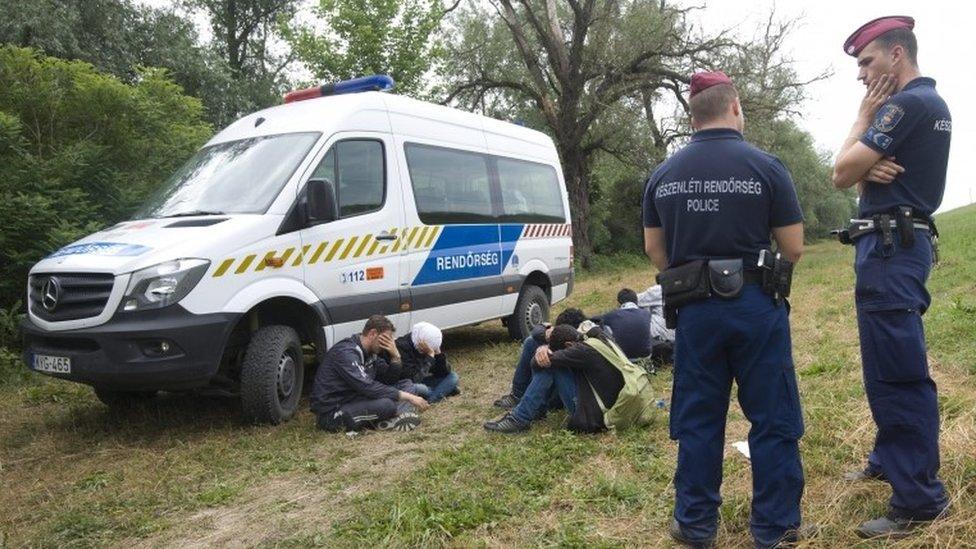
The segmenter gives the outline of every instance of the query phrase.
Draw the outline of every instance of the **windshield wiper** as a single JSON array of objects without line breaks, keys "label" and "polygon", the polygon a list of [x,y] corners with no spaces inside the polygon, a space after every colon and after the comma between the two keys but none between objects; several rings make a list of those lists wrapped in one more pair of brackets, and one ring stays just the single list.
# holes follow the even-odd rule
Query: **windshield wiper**
[{"label": "windshield wiper", "polygon": [[225,215],[225,212],[219,211],[192,210],[194,211],[190,211],[167,215],[160,217],[163,218],[183,217],[196,216],[223,215]]}]

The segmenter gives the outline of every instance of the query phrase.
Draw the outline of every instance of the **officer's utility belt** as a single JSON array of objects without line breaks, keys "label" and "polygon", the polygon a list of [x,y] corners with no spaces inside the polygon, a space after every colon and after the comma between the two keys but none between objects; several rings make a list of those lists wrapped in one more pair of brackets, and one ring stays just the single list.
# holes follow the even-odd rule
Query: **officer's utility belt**
[{"label": "officer's utility belt", "polygon": [[934,223],[931,219],[914,217],[911,207],[898,207],[892,214],[878,214],[869,219],[852,219],[848,228],[831,231],[842,244],[853,244],[856,239],[869,233],[881,232],[883,244],[891,246],[894,242],[894,232],[898,231],[901,248],[910,248],[914,246],[915,240],[915,230],[919,229],[929,231],[932,237],[933,245],[937,244],[938,233]]},{"label": "officer's utility belt", "polygon": [[725,299],[734,299],[740,295],[745,284],[761,284],[764,292],[774,297],[777,303],[789,295],[792,273],[792,263],[782,258],[778,255],[770,261],[772,254],[765,250],[760,253],[759,270],[744,270],[742,259],[704,259],[692,261],[660,272],[655,279],[661,285],[666,323],[668,328],[675,328],[678,309],[685,305],[715,296]]}]

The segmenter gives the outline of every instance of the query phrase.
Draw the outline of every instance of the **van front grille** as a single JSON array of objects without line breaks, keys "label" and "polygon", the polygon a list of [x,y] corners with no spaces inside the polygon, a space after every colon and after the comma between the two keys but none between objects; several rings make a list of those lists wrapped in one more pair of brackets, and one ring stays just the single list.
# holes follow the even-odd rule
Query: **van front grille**
[{"label": "van front grille", "polygon": [[106,273],[53,273],[32,275],[29,280],[29,298],[32,314],[45,321],[54,322],[83,319],[98,316],[104,311],[114,285],[114,275]]}]

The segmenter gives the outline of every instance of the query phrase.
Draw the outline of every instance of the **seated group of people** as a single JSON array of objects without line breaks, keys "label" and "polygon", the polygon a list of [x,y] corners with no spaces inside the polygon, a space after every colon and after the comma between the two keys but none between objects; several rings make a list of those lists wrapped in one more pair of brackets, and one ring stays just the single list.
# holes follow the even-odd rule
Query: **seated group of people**
[{"label": "seated group of people", "polygon": [[[614,410],[627,376],[644,374],[629,361],[652,357],[657,348],[667,348],[674,334],[656,329],[653,287],[639,297],[632,289],[622,289],[618,294],[619,308],[589,320],[579,309],[570,308],[559,314],[554,325],[541,325],[523,342],[521,355],[513,376],[511,392],[493,403],[509,411],[500,419],[485,423],[486,430],[507,433],[523,431],[554,408],[564,408],[568,414],[567,428],[579,432],[599,432],[614,426],[607,424],[607,417],[639,416],[646,402],[629,403],[647,397],[627,395],[628,402]],[[357,432],[365,428],[408,431],[420,425],[419,413],[438,401],[460,393],[458,376],[452,369],[441,349],[443,335],[439,328],[427,322],[416,323],[409,333],[394,339],[395,326],[383,315],[372,315],[360,333],[341,340],[328,351],[316,373],[310,401],[319,429],[335,432]]]}]

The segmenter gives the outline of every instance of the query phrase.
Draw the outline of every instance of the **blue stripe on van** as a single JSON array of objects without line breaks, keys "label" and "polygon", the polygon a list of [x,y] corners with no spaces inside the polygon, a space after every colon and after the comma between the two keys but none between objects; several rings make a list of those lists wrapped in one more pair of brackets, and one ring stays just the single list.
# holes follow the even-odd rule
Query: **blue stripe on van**
[{"label": "blue stripe on van", "polygon": [[[510,259],[516,243],[522,232],[523,225],[449,225],[445,226],[412,284],[414,286],[494,276],[499,276]],[[499,246],[499,235],[503,241]]]}]

